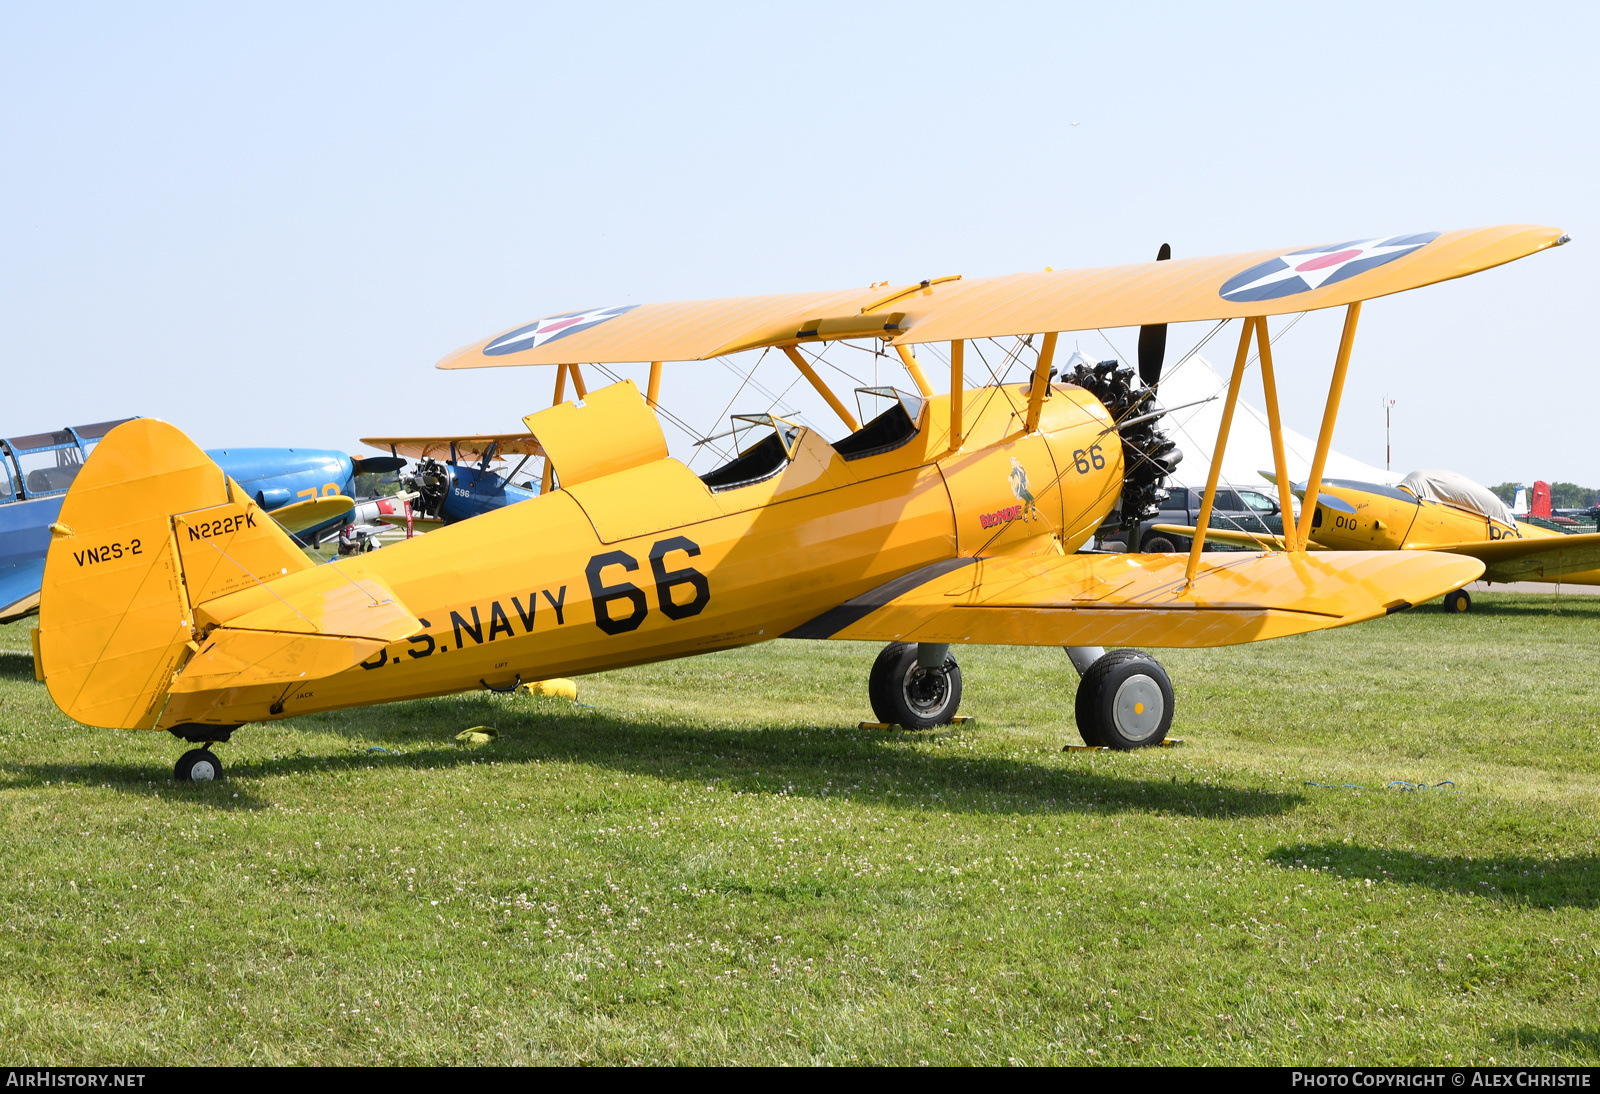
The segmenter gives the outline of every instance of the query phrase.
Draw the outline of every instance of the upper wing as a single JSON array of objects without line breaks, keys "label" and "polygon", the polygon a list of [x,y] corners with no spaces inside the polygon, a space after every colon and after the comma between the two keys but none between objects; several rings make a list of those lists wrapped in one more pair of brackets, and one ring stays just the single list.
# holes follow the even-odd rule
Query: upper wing
[{"label": "upper wing", "polygon": [[1329,552],[1318,555],[1205,554],[1193,588],[1185,589],[1185,558],[1180,556],[1079,554],[1044,558],[957,560],[914,573],[841,605],[791,632],[786,637],[1025,645],[1205,647],[1243,643],[1345,625],[1381,616],[1462,587],[1483,573],[1480,561],[1429,552]]},{"label": "upper wing", "polygon": [[1562,230],[1525,224],[1349,241],[1345,243],[1082,270],[1048,271],[972,280],[944,278],[890,288],[622,306],[551,316],[461,348],[438,363],[446,369],[509,365],[702,359],[743,349],[843,338],[880,337],[900,344],[1280,314],[1340,306],[1478,272],[1565,242]]},{"label": "upper wing", "polygon": [[493,444],[497,458],[518,455],[543,455],[543,451],[533,434],[519,433],[514,434],[480,435],[444,437],[376,437],[362,438],[362,443],[410,459],[450,459],[454,447],[454,458],[462,462],[478,462]]},{"label": "upper wing", "polygon": [[1563,576],[1600,568],[1600,532],[1576,535],[1485,541],[1429,549],[1451,554],[1469,556],[1480,560],[1486,565],[1485,580],[1496,582],[1534,580],[1553,581]]}]

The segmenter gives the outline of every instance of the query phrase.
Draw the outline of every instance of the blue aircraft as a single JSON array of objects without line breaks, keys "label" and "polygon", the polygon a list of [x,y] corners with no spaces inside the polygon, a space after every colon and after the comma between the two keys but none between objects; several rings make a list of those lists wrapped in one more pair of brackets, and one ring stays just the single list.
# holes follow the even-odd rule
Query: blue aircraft
[{"label": "blue aircraft", "polygon": [[207,450],[207,454],[265,510],[302,543],[312,546],[353,518],[364,519],[377,513],[360,511],[355,500],[355,474],[397,472],[406,461],[392,457],[353,457],[340,451],[300,448],[232,448]]},{"label": "blue aircraft", "polygon": [[[391,459],[409,458],[417,462],[412,472],[401,480],[408,492],[412,522],[439,525],[453,523],[536,496],[549,486],[522,474],[532,457],[545,455],[532,433],[451,437],[389,437],[363,438],[361,443],[389,451]],[[378,519],[390,524],[404,525],[408,518],[403,512],[381,512]],[[519,458],[510,471],[495,470],[493,464]]]},{"label": "blue aircraft", "polygon": [[[36,612],[51,526],[57,519],[66,491],[95,445],[109,431],[129,418],[34,435],[0,438],[0,624]],[[399,469],[405,461],[394,457],[354,458],[339,451],[290,448],[209,450],[207,454],[290,533],[311,546],[355,516],[354,474],[383,473]]]}]

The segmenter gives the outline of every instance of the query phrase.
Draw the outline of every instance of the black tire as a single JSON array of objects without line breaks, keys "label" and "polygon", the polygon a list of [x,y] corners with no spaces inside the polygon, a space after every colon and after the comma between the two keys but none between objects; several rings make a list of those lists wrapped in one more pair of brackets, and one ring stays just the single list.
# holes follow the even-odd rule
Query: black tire
[{"label": "black tire", "polygon": [[869,676],[869,698],[875,715],[880,722],[910,729],[924,729],[950,723],[958,713],[962,692],[961,672],[954,656],[948,654],[941,669],[923,670],[917,664],[917,646],[909,643],[892,643],[881,650]]},{"label": "black tire", "polygon": [[196,782],[213,781],[222,777],[222,766],[219,759],[206,748],[197,748],[184,753],[178,760],[174,769],[174,778],[180,782]]},{"label": "black tire", "polygon": [[1450,614],[1465,613],[1471,611],[1471,597],[1464,589],[1446,595],[1443,604],[1443,610]]},{"label": "black tire", "polygon": [[1075,721],[1085,745],[1096,747],[1107,747],[1107,743],[1100,736],[1094,714],[1094,687],[1088,684],[1092,672],[1101,665],[1110,660],[1150,659],[1147,654],[1135,649],[1116,649],[1106,653],[1083,673],[1075,697]]},{"label": "black tire", "polygon": [[1170,680],[1161,665],[1141,650],[1119,649],[1109,652],[1093,664],[1080,680],[1075,702],[1075,716],[1080,733],[1087,744],[1125,750],[1158,745],[1164,740],[1171,726],[1175,702]]},{"label": "black tire", "polygon": [[1177,553],[1177,547],[1171,539],[1163,534],[1158,534],[1142,542],[1142,553]]},{"label": "black tire", "polygon": [[887,723],[892,721],[884,715],[888,708],[888,681],[894,667],[904,652],[909,649],[914,653],[915,647],[907,643],[891,643],[882,649],[875,660],[869,675],[868,688],[869,702],[876,718],[881,722]]}]

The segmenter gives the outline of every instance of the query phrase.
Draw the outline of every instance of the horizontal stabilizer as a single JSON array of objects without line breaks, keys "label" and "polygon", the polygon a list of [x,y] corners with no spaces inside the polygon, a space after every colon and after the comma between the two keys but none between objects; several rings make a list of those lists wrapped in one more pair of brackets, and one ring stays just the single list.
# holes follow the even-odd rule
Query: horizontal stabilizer
[{"label": "horizontal stabilizer", "polygon": [[369,575],[348,573],[344,561],[323,565],[276,590],[257,585],[228,597],[210,601],[196,608],[196,624],[203,629],[217,625],[233,631],[260,631],[375,640],[381,644],[400,640],[424,629],[421,624],[381,581]]},{"label": "horizontal stabilizer", "polygon": [[267,685],[282,690],[281,685],[313,681],[348,669],[385,647],[382,640],[308,636],[279,633],[225,630],[215,631],[185,667],[171,689],[174,695]]},{"label": "horizontal stabilizer", "polygon": [[310,698],[318,681],[350,669],[384,648],[384,640],[263,631],[223,629],[214,630],[173,682],[158,724],[158,729],[186,723],[225,724],[268,719],[282,712],[282,703],[292,698]]},{"label": "horizontal stabilizer", "polygon": [[1464,586],[1483,572],[1479,561],[1428,552],[1328,552],[1317,555],[1205,553],[1193,587],[1186,587],[1184,556],[1079,554],[1044,558],[999,558],[963,560],[968,565],[937,564],[833,609],[789,636],[853,640],[1032,645],[1199,647],[1244,643],[1351,624],[1400,610]]}]

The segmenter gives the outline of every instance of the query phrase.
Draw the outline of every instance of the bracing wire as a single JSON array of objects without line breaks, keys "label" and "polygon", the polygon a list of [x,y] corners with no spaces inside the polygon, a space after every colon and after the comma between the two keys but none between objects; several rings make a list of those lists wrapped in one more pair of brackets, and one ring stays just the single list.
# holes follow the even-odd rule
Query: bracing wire
[{"label": "bracing wire", "polygon": [[[659,404],[655,410],[664,418],[687,436],[696,440],[700,437],[699,433],[686,422]],[[592,366],[605,375],[614,382],[621,382],[621,377],[603,364],[595,364]],[[727,458],[726,453],[714,445],[709,445],[722,458]]]},{"label": "bracing wire", "polygon": [[[765,358],[767,351],[763,351],[761,356],[745,376],[725,407],[713,420],[711,424],[698,439],[697,445],[709,441],[713,431],[718,423],[728,416],[732,406],[744,389],[750,383],[756,369]],[[688,464],[691,468],[700,454],[698,449],[690,458]]]}]

